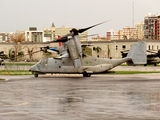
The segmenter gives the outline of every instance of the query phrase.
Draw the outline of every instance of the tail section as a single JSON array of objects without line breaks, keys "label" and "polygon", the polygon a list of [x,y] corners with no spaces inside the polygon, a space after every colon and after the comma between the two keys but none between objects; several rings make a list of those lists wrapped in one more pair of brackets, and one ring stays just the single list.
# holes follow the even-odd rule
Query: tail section
[{"label": "tail section", "polygon": [[137,43],[139,44],[133,44],[131,47],[131,48],[128,53],[127,58],[131,58],[134,64],[146,64],[147,62],[146,47],[146,42],[142,41],[140,42]]}]

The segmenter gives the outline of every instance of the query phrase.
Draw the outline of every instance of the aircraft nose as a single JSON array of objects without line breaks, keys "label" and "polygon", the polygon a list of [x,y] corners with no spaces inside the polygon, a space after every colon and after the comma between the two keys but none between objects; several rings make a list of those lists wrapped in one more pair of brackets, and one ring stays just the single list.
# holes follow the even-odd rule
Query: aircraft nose
[{"label": "aircraft nose", "polygon": [[37,65],[34,65],[30,67],[29,71],[32,72],[39,71],[37,67]]}]

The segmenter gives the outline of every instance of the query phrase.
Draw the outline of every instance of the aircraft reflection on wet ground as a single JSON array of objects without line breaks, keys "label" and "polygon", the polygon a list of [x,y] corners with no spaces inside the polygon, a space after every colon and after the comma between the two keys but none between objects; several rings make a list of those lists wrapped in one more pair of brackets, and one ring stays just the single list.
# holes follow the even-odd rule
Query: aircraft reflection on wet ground
[{"label": "aircraft reflection on wet ground", "polygon": [[1,106],[0,111],[0,115],[2,119],[8,119],[12,118],[13,120],[18,119],[32,119],[36,120],[41,119],[48,119],[69,120],[74,119],[78,120],[87,119],[111,119],[109,120],[121,119],[125,120],[132,119],[140,120],[155,119],[160,119],[160,89],[159,74],[149,75],[120,75],[94,76],[90,78],[84,78],[79,76],[75,77],[54,77],[46,76],[48,77],[41,76],[37,79],[33,77],[11,80],[0,82],[0,104]]}]

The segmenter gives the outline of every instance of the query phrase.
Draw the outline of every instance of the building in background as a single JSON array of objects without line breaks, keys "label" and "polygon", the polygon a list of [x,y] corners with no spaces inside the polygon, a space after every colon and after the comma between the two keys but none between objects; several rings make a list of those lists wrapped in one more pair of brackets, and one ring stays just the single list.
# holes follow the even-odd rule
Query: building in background
[{"label": "building in background", "polygon": [[144,39],[149,40],[160,40],[160,15],[147,14],[149,15],[145,16],[144,21]]},{"label": "building in background", "polygon": [[[72,28],[70,27],[66,27],[56,28],[54,24],[53,22],[50,28],[45,28],[42,30],[37,30],[37,28],[35,27],[31,27],[30,26],[29,31],[25,31],[25,34],[26,42],[49,42],[59,38],[60,37],[61,37],[69,33]],[[86,31],[84,32],[80,34],[79,34],[81,42],[82,41],[88,41],[88,32]]]},{"label": "building in background", "polygon": [[91,41],[106,41],[106,37],[94,36],[96,37],[92,37]]},{"label": "building in background", "polygon": [[44,33],[43,42],[47,42],[55,40],[55,26],[53,22],[50,28],[44,28],[43,31]]},{"label": "building in background", "polygon": [[117,32],[116,32],[113,30],[108,30],[110,31],[106,32],[106,40],[117,40],[118,39],[118,35]]},{"label": "building in background", "polygon": [[[61,37],[69,33],[71,29],[74,29],[71,27],[64,26],[60,28],[55,28],[55,36],[57,39],[59,35]],[[84,32],[80,34],[79,34],[81,42],[82,41],[88,41],[88,32],[86,31]],[[76,29],[78,29],[77,27]]]},{"label": "building in background", "polygon": [[135,28],[133,28],[128,26],[126,27],[121,30],[116,31],[112,30],[111,29],[108,33],[107,31],[106,39],[109,40],[129,40],[127,39],[132,40],[138,39],[138,30]]},{"label": "building in background", "polygon": [[12,33],[0,33],[0,42],[9,42],[10,40],[10,34]]},{"label": "building in background", "polygon": [[140,22],[142,23],[136,23],[135,26],[136,31],[137,29],[138,35],[138,39],[143,40],[144,38],[144,22]]},{"label": "building in background", "polygon": [[111,32],[106,32],[106,40],[111,40]]},{"label": "building in background", "polygon": [[26,42],[43,42],[44,32],[43,30],[37,30],[37,28],[35,27],[31,27],[30,26],[29,31],[25,31],[25,38]]},{"label": "building in background", "polygon": [[[112,30],[107,31],[105,37],[97,36],[92,37],[91,40],[92,41],[101,41],[120,40],[137,40],[137,39],[141,40],[145,39],[146,40],[160,40],[160,15],[156,15],[148,14],[148,15],[144,17],[144,22],[136,23],[134,28],[129,26],[128,26],[116,31]],[[42,30],[37,30],[37,28],[35,27],[30,27],[28,31],[24,31],[25,35],[25,38],[26,42],[47,42],[52,41],[69,33],[72,28],[73,27],[68,27],[64,26],[59,28],[56,28],[55,26],[53,22],[50,28],[45,28]],[[0,33],[0,42],[10,42],[10,37],[12,33]],[[88,31],[86,31],[81,34],[79,34],[81,42],[82,41],[91,41],[89,40],[88,40],[89,34],[88,36]]]},{"label": "building in background", "polygon": [[121,33],[123,33],[120,35],[124,38],[122,39],[130,39],[131,40],[138,39],[138,30],[135,28],[133,28],[128,26],[124,28],[123,29]]}]

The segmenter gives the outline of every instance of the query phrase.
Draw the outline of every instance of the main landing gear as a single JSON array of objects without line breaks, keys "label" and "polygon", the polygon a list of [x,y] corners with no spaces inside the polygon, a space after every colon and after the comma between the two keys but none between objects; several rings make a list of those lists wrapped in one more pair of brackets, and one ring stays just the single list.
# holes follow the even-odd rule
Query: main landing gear
[{"label": "main landing gear", "polygon": [[83,73],[83,77],[90,77],[92,75],[89,73],[85,73],[87,72]]}]

